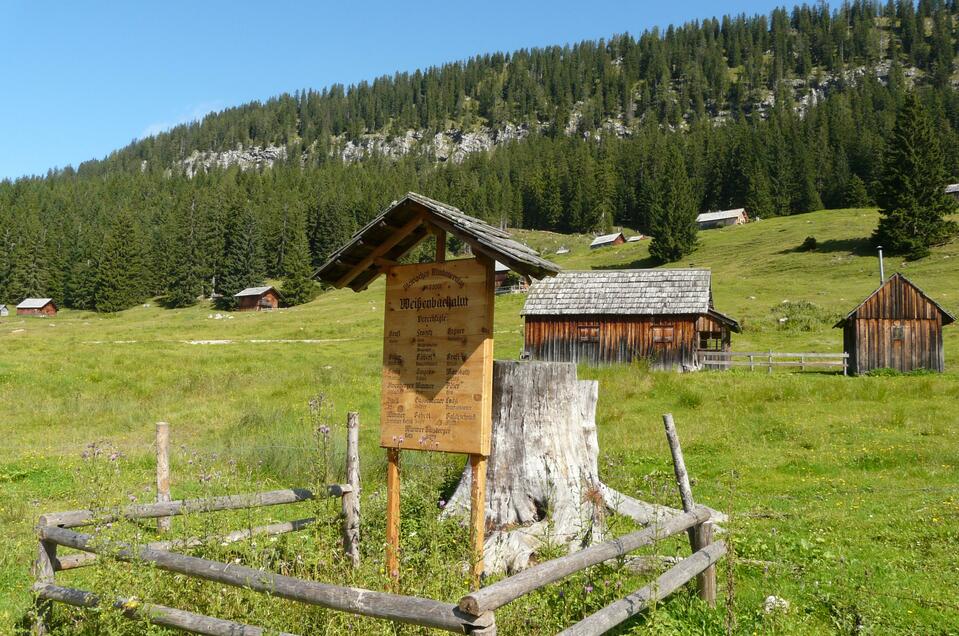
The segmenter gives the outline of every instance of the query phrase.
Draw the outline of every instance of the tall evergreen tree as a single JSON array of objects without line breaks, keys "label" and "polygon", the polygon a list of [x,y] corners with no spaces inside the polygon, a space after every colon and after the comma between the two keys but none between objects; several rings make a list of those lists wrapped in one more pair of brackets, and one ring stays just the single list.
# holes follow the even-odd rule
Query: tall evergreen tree
[{"label": "tall evergreen tree", "polygon": [[907,95],[897,115],[893,136],[885,155],[878,199],[881,218],[873,237],[875,242],[884,246],[889,252],[919,258],[928,255],[930,246],[944,242],[956,233],[956,224],[944,218],[955,211],[957,203],[943,192],[946,180],[939,138],[917,94],[913,91]]},{"label": "tall evergreen tree", "polygon": [[117,214],[101,246],[98,258],[93,307],[99,312],[114,312],[129,308],[144,300],[148,293],[148,274],[146,270],[147,260],[146,243],[137,224],[130,213],[124,210]]},{"label": "tall evergreen tree", "polygon": [[303,224],[295,220],[295,225],[291,238],[287,246],[287,252],[284,261],[285,272],[281,292],[284,303],[290,306],[294,306],[308,302],[314,298],[317,290],[316,284],[313,279],[313,268],[311,264],[308,242]]},{"label": "tall evergreen tree", "polygon": [[236,308],[237,303],[234,295],[245,288],[262,284],[263,277],[257,242],[258,237],[256,219],[246,205],[241,205],[229,223],[221,277],[218,283],[218,292],[220,296],[217,300],[217,306],[223,309],[231,310]]},{"label": "tall evergreen tree", "polygon": [[688,254],[695,248],[698,228],[696,223],[697,209],[687,173],[684,159],[674,144],[669,144],[666,153],[658,196],[654,197],[654,206],[651,212],[651,228],[653,236],[650,246],[650,256],[663,262],[674,262]]}]

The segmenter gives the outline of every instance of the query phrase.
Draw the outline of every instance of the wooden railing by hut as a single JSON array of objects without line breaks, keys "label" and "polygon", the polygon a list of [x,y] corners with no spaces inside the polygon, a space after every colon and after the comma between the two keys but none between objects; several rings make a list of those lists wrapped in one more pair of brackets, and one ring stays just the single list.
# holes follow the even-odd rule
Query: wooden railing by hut
[{"label": "wooden railing by hut", "polygon": [[[39,518],[37,559],[34,567],[36,607],[35,634],[46,635],[53,601],[83,608],[116,607],[125,617],[192,633],[217,636],[241,634],[258,635],[265,633],[262,628],[152,603],[130,597],[105,599],[92,592],[57,584],[55,573],[88,565],[98,558],[110,558],[286,599],[354,614],[478,636],[496,635],[495,611],[511,602],[573,574],[684,532],[688,533],[692,552],[651,583],[561,632],[565,636],[587,636],[605,633],[696,578],[699,596],[712,607],[716,601],[716,563],[727,551],[723,541],[713,542],[712,510],[694,502],[678,438],[670,414],[663,417],[684,512],[659,518],[642,529],[542,563],[463,596],[455,605],[430,599],[305,580],[239,565],[181,554],[173,550],[202,545],[200,538],[169,540],[140,545],[108,540],[73,529],[120,519],[168,519],[177,515],[300,503],[324,496],[342,498],[344,550],[356,566],[358,559],[359,484],[357,418],[351,412],[348,426],[347,483],[329,485],[325,494],[296,489],[201,499],[164,501],[109,510],[78,510],[46,514]],[[223,543],[299,531],[316,521],[312,517],[235,531],[216,540]],[[60,546],[80,551],[65,555],[57,554]],[[280,636],[295,636],[284,631]]]},{"label": "wooden railing by hut", "polygon": [[697,354],[702,365],[708,369],[728,369],[734,367],[747,367],[751,370],[766,369],[768,373],[772,373],[774,367],[797,367],[803,371],[812,368],[828,368],[841,369],[844,376],[848,373],[848,354],[844,352],[828,353],[806,352],[802,353],[780,352],[747,352],[715,351],[699,350]]}]

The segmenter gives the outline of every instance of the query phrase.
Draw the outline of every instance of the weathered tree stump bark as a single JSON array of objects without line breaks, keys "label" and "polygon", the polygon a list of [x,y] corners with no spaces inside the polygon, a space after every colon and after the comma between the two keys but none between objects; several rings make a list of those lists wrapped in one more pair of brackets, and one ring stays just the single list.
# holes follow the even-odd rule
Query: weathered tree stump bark
[{"label": "weathered tree stump bark", "polygon": [[[484,549],[486,572],[517,571],[526,567],[532,554],[545,545],[565,545],[573,551],[601,538],[605,508],[598,472],[598,447],[595,422],[598,382],[577,380],[575,363],[496,361],[494,365],[492,442],[487,475],[487,536]],[[471,471],[467,466],[444,514],[462,514],[469,510]]]}]

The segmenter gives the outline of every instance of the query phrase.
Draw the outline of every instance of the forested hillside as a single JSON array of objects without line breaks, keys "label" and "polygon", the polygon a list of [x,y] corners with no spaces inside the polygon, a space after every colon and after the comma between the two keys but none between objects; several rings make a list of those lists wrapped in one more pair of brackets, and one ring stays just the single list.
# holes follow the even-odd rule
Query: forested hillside
[{"label": "forested hillside", "polygon": [[[26,296],[52,296],[67,306],[111,311],[160,295],[171,305],[191,304],[200,295],[229,294],[267,278],[301,278],[365,220],[407,190],[420,191],[496,223],[527,228],[588,232],[622,224],[648,231],[670,157],[680,154],[701,210],[745,205],[758,217],[872,203],[877,193],[875,183],[897,109],[907,91],[917,90],[938,131],[950,175],[959,174],[959,112],[954,59],[959,38],[958,3],[924,0],[893,3],[853,2],[834,10],[823,4],[776,10],[769,16],[730,16],[576,45],[493,54],[351,86],[304,91],[230,109],[133,144],[103,159],[35,178],[0,183],[0,301],[15,302]],[[342,149],[365,139],[428,138],[435,132],[499,131],[506,129],[525,131],[488,151],[470,152],[460,161],[442,161],[416,145],[389,157],[368,151],[361,161],[344,161]],[[183,167],[193,153],[231,151],[239,147],[282,147],[281,158],[269,169]]]}]

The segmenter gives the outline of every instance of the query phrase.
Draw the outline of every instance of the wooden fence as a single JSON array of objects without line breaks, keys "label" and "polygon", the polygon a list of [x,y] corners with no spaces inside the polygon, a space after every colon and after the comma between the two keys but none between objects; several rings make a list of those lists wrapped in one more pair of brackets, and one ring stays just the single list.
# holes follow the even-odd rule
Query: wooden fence
[{"label": "wooden fence", "polygon": [[766,368],[767,373],[772,373],[774,367],[798,367],[803,371],[810,368],[841,368],[843,375],[847,375],[848,354],[844,352],[838,353],[823,353],[807,352],[803,353],[765,352],[727,352],[699,350],[698,355],[701,362],[707,369],[727,369],[733,367],[747,367],[751,370]]},{"label": "wooden fence", "polygon": [[[495,611],[508,603],[584,569],[623,556],[632,551],[684,532],[688,533],[693,554],[675,564],[658,579],[563,631],[563,635],[590,636],[604,633],[696,578],[700,597],[714,607],[716,599],[716,562],[726,553],[725,543],[712,541],[711,509],[695,504],[671,415],[663,416],[684,511],[681,515],[659,519],[645,528],[568,555],[542,563],[466,595],[454,605],[431,599],[317,582],[182,554],[173,551],[203,544],[199,538],[167,540],[137,546],[96,537],[72,529],[119,519],[162,519],[161,528],[168,528],[171,516],[299,503],[321,496],[341,497],[344,551],[355,566],[359,561],[359,500],[358,417],[352,412],[348,420],[347,483],[327,486],[327,493],[314,493],[303,488],[190,500],[169,500],[158,477],[158,502],[107,510],[78,510],[46,514],[39,518],[37,559],[34,567],[36,607],[35,634],[47,635],[52,601],[90,609],[111,604],[129,618],[199,634],[215,636],[264,635],[262,628],[132,599],[128,598],[102,599],[92,592],[56,584],[56,572],[86,566],[99,557],[152,565],[166,571],[309,604],[365,616],[479,636],[496,635]],[[217,541],[234,542],[257,536],[296,532],[316,521],[312,517],[231,532]],[[59,555],[58,547],[68,547],[79,552]],[[158,472],[169,462],[157,462]],[[169,438],[166,429],[157,438]],[[158,455],[167,451],[158,443]]]}]

